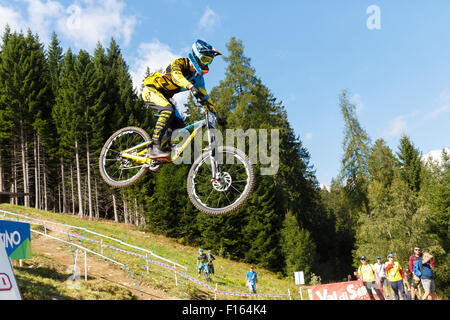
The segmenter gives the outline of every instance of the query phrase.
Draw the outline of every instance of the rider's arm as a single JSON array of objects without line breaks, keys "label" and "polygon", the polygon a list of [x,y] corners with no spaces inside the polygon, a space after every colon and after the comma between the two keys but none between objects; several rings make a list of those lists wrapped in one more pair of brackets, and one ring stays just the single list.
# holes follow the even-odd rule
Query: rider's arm
[{"label": "rider's arm", "polygon": [[204,78],[202,77],[197,81],[196,86],[201,93],[205,96],[208,102],[208,106],[213,113],[218,117],[219,115],[208,93],[205,88],[205,85]]},{"label": "rider's arm", "polygon": [[178,86],[184,88],[188,90],[192,87],[192,83],[187,80],[183,74],[183,69],[189,68],[189,62],[184,58],[179,58],[172,62],[171,67],[171,73],[172,81]]}]

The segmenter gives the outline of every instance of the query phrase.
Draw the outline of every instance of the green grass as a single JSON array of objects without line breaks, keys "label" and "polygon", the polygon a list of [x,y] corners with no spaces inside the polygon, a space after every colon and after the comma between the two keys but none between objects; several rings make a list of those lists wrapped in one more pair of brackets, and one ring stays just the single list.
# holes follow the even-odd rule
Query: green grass
[{"label": "green grass", "polygon": [[[0,209],[43,220],[47,220],[84,228],[120,240],[125,236],[124,242],[149,250],[160,256],[183,265],[188,265],[188,275],[198,278],[195,266],[198,248],[182,245],[175,240],[163,236],[146,233],[134,226],[122,224],[117,224],[108,220],[90,221],[70,214],[58,214],[25,207],[6,204],[1,204]],[[39,282],[43,285],[35,286],[26,285],[27,280],[32,281],[26,274],[21,274],[25,269],[28,273],[32,268],[19,268],[19,278],[26,292],[31,289],[30,298],[37,296],[46,299],[54,295],[76,299],[131,299],[136,298],[121,290],[117,291],[119,296],[106,297],[111,288],[98,282],[99,288],[95,289],[95,281],[88,281],[88,285],[80,296],[69,295],[64,287],[67,276],[64,272],[64,279],[45,278],[53,273],[46,269],[38,269]],[[115,253],[112,249],[104,248],[103,254],[108,257],[114,256],[115,260],[128,266],[133,276],[139,283],[144,282],[155,288],[165,291],[169,296],[179,297],[183,279],[177,274],[178,288],[175,284],[174,272],[160,266],[150,263],[148,274],[145,270],[145,260],[119,252]],[[215,270],[215,275],[209,285],[215,288],[217,283],[217,291],[248,293],[248,289],[245,285],[245,275],[250,265],[219,257],[216,253]],[[294,283],[293,277],[281,279],[274,273],[256,266],[256,271],[258,275],[258,293],[267,294],[288,294],[289,288],[292,299],[300,299],[299,289]],[[179,298],[183,299],[214,299],[214,292],[186,279],[184,283],[183,293]],[[289,297],[270,298],[266,297],[247,297],[218,295],[216,299],[223,300],[289,299]],[[100,245],[85,241],[82,245],[100,253]],[[50,290],[47,281],[53,281],[58,291]],[[70,231],[83,236],[83,231],[74,229]],[[100,240],[97,236],[88,233],[86,236],[93,239]],[[103,242],[118,247],[119,243],[110,241]],[[121,245],[119,248],[144,254]],[[33,229],[38,229],[42,232],[44,227],[31,225]],[[41,296],[35,290],[43,290],[46,294]],[[56,286],[56,281],[63,281],[62,286]],[[307,294],[305,289],[302,297],[307,300]],[[80,239],[70,239],[74,242],[80,244]],[[44,259],[44,256],[36,255],[37,259]],[[54,264],[46,268],[57,268]],[[58,233],[52,233],[55,237]],[[28,298],[27,292],[24,297]],[[67,250],[71,251],[67,245]],[[31,265],[35,265],[34,260]]]},{"label": "green grass", "polygon": [[23,298],[26,300],[120,300],[132,300],[137,298],[130,290],[109,282],[103,279],[96,279],[88,278],[88,282],[82,281],[79,282],[79,288],[74,288],[67,285],[68,276],[67,271],[67,266],[63,265],[48,257],[37,253],[33,253],[33,259],[24,261],[21,268],[14,261],[14,273]]}]

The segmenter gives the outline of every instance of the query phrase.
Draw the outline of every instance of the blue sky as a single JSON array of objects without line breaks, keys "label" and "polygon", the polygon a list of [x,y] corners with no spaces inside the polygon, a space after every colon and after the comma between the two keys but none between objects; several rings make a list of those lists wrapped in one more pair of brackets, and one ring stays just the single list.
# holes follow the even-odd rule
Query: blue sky
[{"label": "blue sky", "polygon": [[[42,42],[48,43],[52,30],[56,32],[65,48],[93,50],[98,40],[107,46],[111,37],[115,38],[121,47],[133,78],[138,86],[147,65],[153,69],[166,66],[172,58],[185,55],[196,38],[203,38],[227,55],[225,43],[233,36],[243,41],[245,52],[262,81],[285,106],[291,125],[310,153],[319,183],[327,185],[338,174],[342,153],[343,123],[338,104],[338,97],[343,88],[351,91],[353,101],[357,106],[359,121],[374,142],[377,138],[384,138],[395,152],[401,135],[406,133],[424,154],[450,146],[450,42],[447,37],[450,30],[450,2],[446,0],[421,1],[417,0],[363,0],[269,1],[143,0],[0,0],[0,29],[7,23],[14,29],[30,29],[40,35]],[[226,64],[219,58],[214,61],[206,78],[207,90],[217,85],[224,76]],[[373,16],[366,8],[375,4],[380,10],[380,29],[370,30],[366,21]],[[182,102],[185,97],[181,96],[177,101]]]}]

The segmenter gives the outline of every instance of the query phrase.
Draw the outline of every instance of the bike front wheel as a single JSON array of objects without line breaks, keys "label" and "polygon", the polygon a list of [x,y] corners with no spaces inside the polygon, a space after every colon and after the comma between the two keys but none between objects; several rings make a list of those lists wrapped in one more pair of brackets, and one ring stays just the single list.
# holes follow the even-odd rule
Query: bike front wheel
[{"label": "bike front wheel", "polygon": [[[148,165],[144,163],[139,163],[130,159],[123,157],[123,151],[141,145],[150,140],[150,138],[146,131],[137,127],[125,127],[114,133],[106,142],[101,152],[99,162],[100,173],[105,182],[112,187],[121,188],[127,187],[133,185],[143,178],[148,170]],[[137,148],[130,153],[136,155],[141,155],[145,153],[146,147]]]},{"label": "bike front wheel", "polygon": [[205,153],[196,160],[190,169],[187,182],[187,190],[191,201],[197,209],[209,215],[217,216],[221,216],[229,214],[237,210],[243,206],[253,191],[254,181],[254,173],[253,168],[247,155],[240,150],[233,147],[226,146],[217,148],[215,158],[219,163],[220,179],[212,179],[211,156],[209,152]]}]

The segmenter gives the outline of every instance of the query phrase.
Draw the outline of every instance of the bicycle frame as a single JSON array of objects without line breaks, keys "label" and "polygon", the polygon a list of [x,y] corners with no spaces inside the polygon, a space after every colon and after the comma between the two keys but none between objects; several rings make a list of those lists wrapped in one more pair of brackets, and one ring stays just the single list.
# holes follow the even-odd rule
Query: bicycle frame
[{"label": "bicycle frame", "polygon": [[[217,145],[214,134],[212,133],[212,129],[215,129],[215,117],[212,122],[209,118],[216,115],[212,112],[206,107],[205,119],[180,129],[175,130],[172,134],[177,134],[183,131],[188,131],[194,127],[194,130],[175,155],[171,157],[169,162],[172,162],[178,159],[182,154],[185,149],[195,138],[200,130],[206,127],[208,131],[209,150],[210,154],[212,171],[212,178],[217,179],[218,165],[215,159],[215,152]],[[124,158],[130,159],[136,162],[149,165],[153,159],[147,157],[148,148],[153,142],[153,140],[149,140],[145,142],[128,149],[121,152],[121,156]],[[162,144],[163,146],[170,142],[171,137],[167,137]],[[137,150],[141,150],[136,153],[132,153]]]}]

